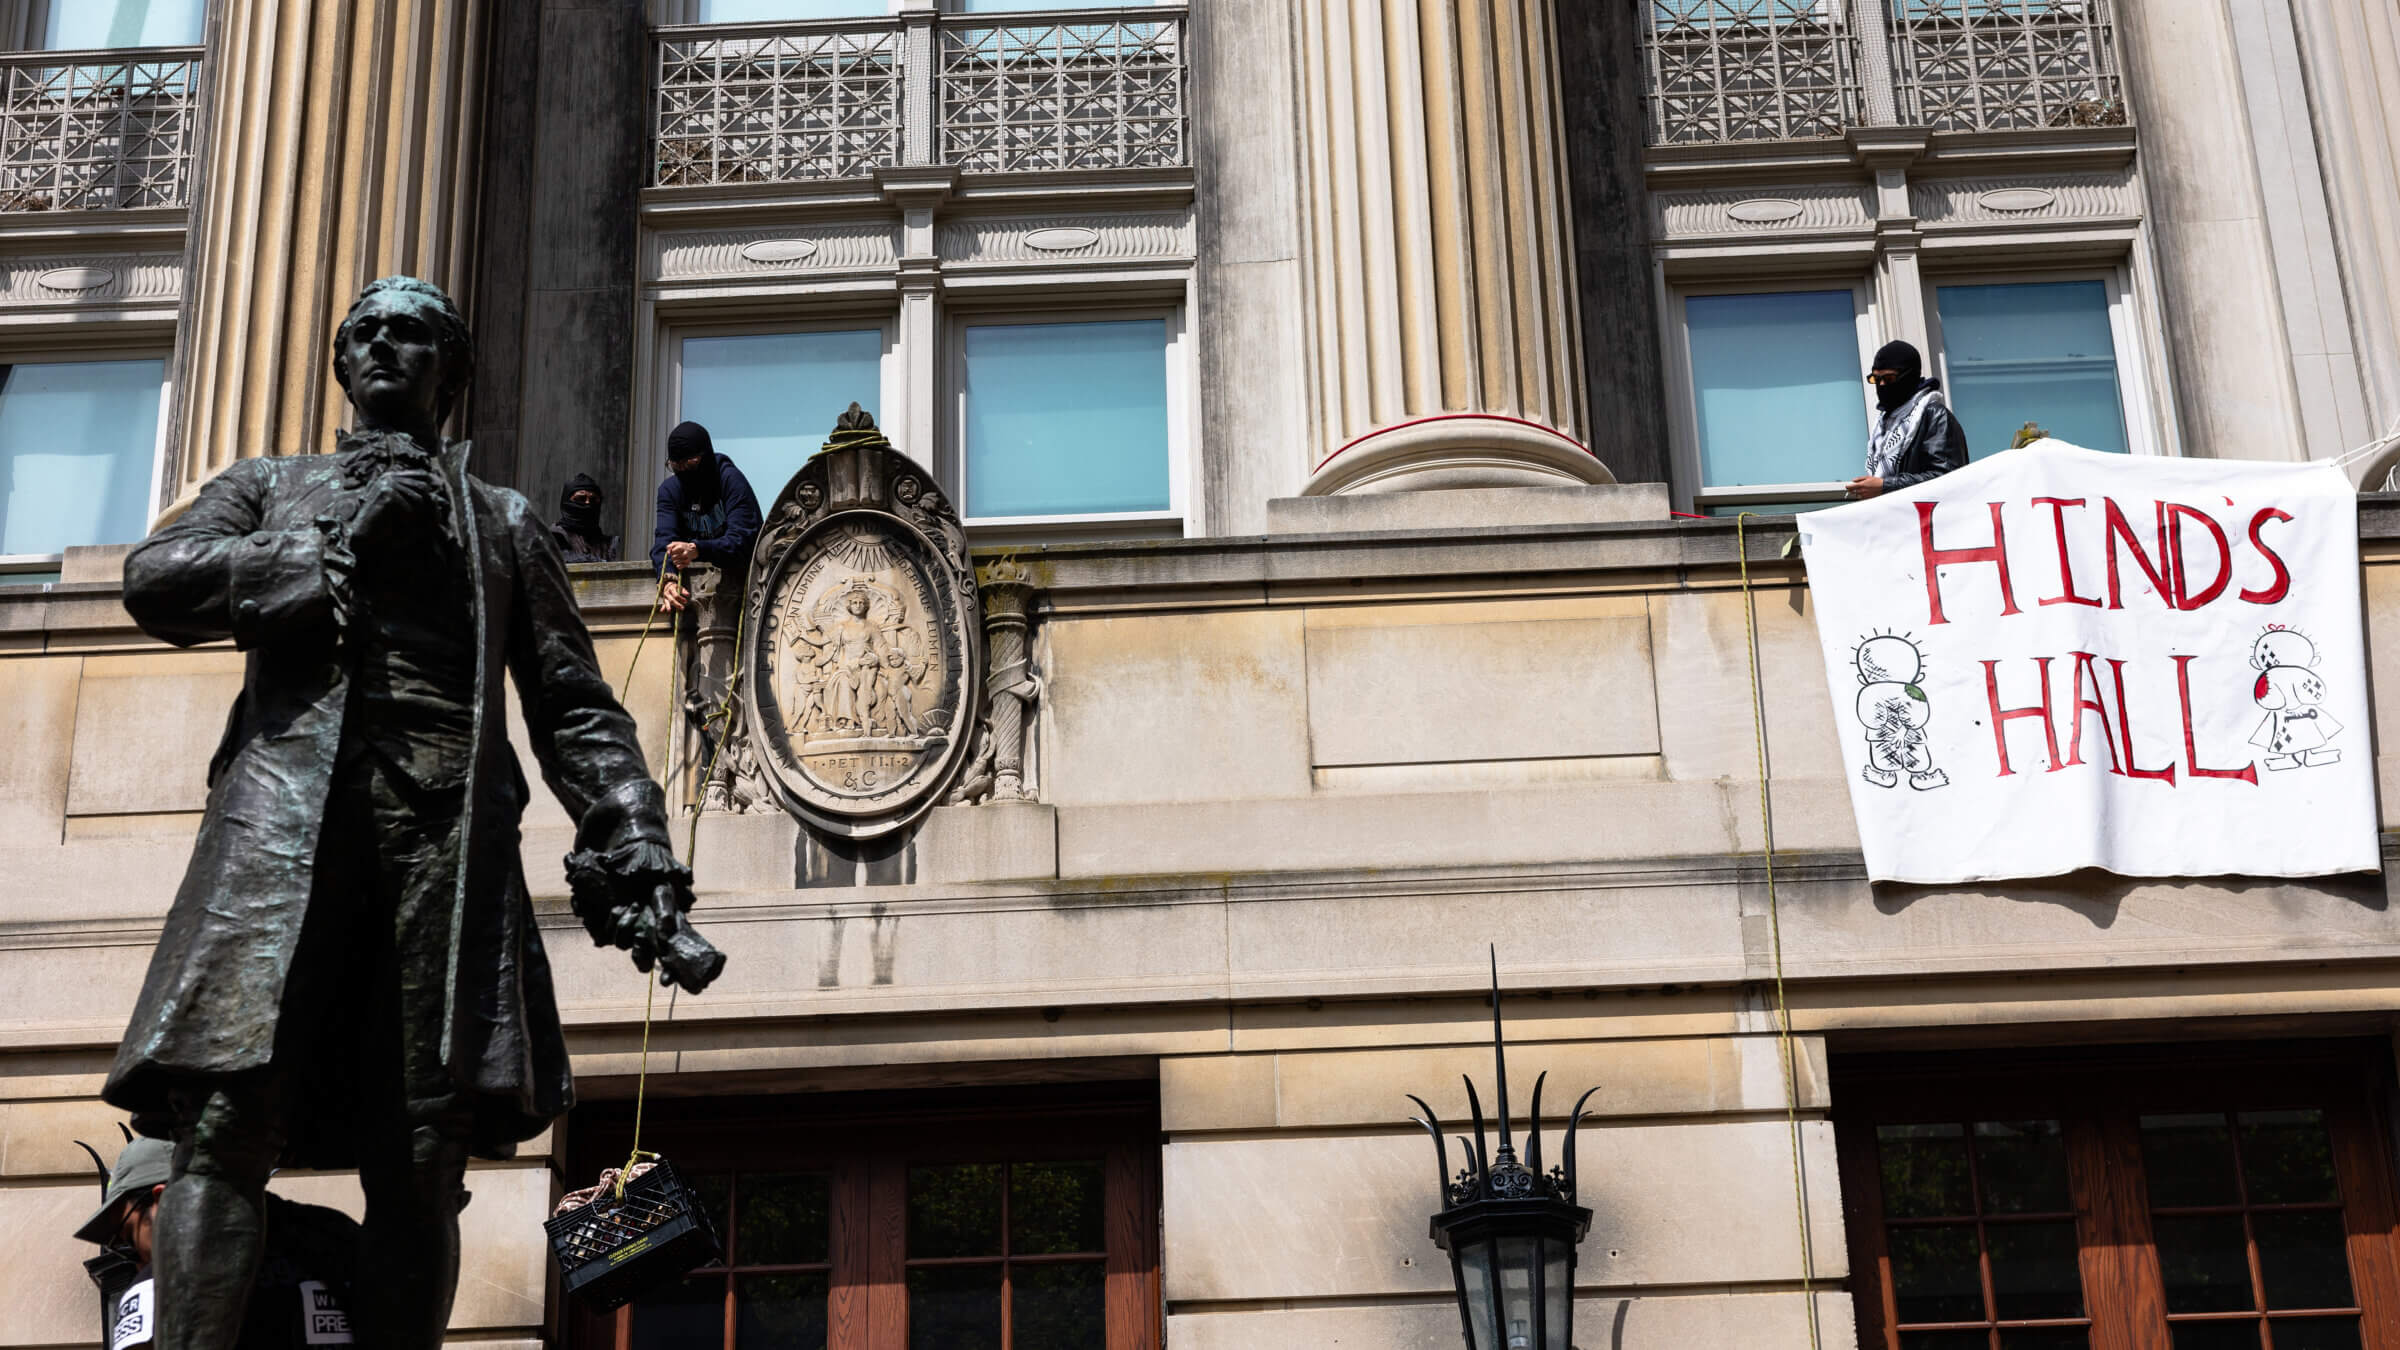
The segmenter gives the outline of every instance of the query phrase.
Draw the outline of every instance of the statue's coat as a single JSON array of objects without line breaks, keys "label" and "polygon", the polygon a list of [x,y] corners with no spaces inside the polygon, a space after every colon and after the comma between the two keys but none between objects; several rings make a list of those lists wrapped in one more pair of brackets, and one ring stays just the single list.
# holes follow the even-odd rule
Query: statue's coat
[{"label": "statue's coat", "polygon": [[[305,1040],[284,1023],[318,855],[371,844],[321,833],[350,697],[351,666],[338,635],[348,619],[346,525],[359,511],[367,482],[349,449],[335,455],[240,459],[204,487],[191,509],[132,551],[125,564],[124,605],[144,630],[180,647],[229,638],[248,654],[245,684],[210,767],[207,811],[103,1097],[149,1122],[164,1122],[170,1091],[269,1066],[279,1046]],[[469,571],[476,629],[475,757],[466,781],[464,827],[451,912],[443,1055],[455,1084],[475,1098],[475,1151],[502,1157],[572,1105],[572,1081],[551,982],[519,862],[519,822],[529,791],[505,732],[504,669],[514,674],[528,736],[546,781],[579,827],[579,848],[668,847],[663,795],[649,776],[632,721],[604,681],[555,543],[520,495],[468,476],[465,445],[453,445],[441,460]],[[356,1165],[351,1121],[337,1103],[309,1101],[310,1064],[281,1064],[301,1077],[304,1107],[290,1162],[315,1168]]]}]

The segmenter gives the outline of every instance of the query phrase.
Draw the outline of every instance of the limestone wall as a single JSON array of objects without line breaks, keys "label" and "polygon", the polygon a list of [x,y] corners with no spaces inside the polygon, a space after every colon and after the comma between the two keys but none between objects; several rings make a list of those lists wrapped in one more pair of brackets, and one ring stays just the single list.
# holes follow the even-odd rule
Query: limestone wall
[{"label": "limestone wall", "polygon": [[[1021,555],[1044,590],[1038,804],[937,810],[918,839],[914,886],[804,889],[797,829],[783,816],[710,817],[699,835],[700,920],[734,960],[707,997],[663,1001],[651,1065],[675,1093],[875,1087],[987,1067],[1022,1077],[1155,1073],[1161,1089],[1167,1319],[1175,1348],[1455,1345],[1447,1273],[1425,1235],[1431,1165],[1403,1093],[1461,1115],[1457,1074],[1487,1078],[1484,943],[1500,946],[1520,1099],[1547,1069],[1551,1115],[1599,1083],[1583,1153],[1596,1227],[1583,1250],[1583,1334],[1618,1348],[1808,1345],[1806,1288],[1829,1346],[1851,1339],[1826,1051],[1934,1033],[1954,1040],[2387,1030],[2400,935],[2385,887],[2372,883],[2074,880],[2033,886],[1870,889],[1863,877],[1805,590],[1778,528],[1750,526],[1780,847],[1778,915],[1763,886],[1748,664],[1732,528],[1660,522],[1067,546]],[[169,651],[130,627],[102,565],[75,564],[87,581],[0,599],[0,1048],[0,1346],[89,1344],[95,1321],[69,1228],[96,1196],[72,1139],[114,1139],[114,1115],[93,1100],[182,866],[238,665],[229,650]],[[563,904],[564,814],[539,792],[524,847],[587,1097],[628,1094],[645,991],[618,955],[592,950]],[[559,1184],[547,1142],[519,1162],[478,1168],[457,1338],[527,1343],[546,1334],[546,1269],[536,1225]],[[655,764],[664,758],[669,645],[654,635],[633,663],[646,586],[636,566],[580,576],[606,671],[628,690]],[[2400,501],[2364,505],[2370,642],[2379,672],[2400,663]],[[1798,1038],[1799,1159],[1793,1158],[1771,992],[1777,920]],[[1794,1166],[1806,1191],[1814,1267],[1802,1261]],[[2388,724],[2400,681],[2383,680],[2376,708]]]}]

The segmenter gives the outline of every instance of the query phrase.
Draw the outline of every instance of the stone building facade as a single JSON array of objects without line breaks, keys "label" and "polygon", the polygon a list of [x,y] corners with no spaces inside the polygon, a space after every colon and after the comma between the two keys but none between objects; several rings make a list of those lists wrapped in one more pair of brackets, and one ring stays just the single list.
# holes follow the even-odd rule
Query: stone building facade
[{"label": "stone building facade", "polygon": [[[564,815],[540,792],[523,839],[585,1104],[514,1161],[477,1164],[455,1342],[491,1346],[1001,1346],[1409,1348],[1459,1343],[1410,1092],[1460,1115],[1459,1072],[1488,1081],[1487,943],[1497,947],[1520,1115],[1536,1072],[1592,1099],[1576,1335],[1587,1348],[2166,1346],[2258,1344],[2400,1346],[2391,1108],[2400,923],[2373,877],[1876,888],[1865,879],[1789,511],[1836,497],[1865,437],[1864,356],[1893,336],[1923,347],[1982,455],[2024,424],[2125,453],[2330,460],[2400,421],[2400,18],[2387,0],[1226,0],[1061,9],[1012,0],[0,0],[0,461],[0,692],[0,1347],[96,1344],[95,1302],[69,1233],[95,1198],[78,1141],[117,1137],[97,1091],[189,847],[238,655],[151,642],[118,603],[122,548],[237,457],[323,450],[344,411],[323,357],[346,302],[372,276],[409,271],[459,296],[478,332],[478,377],[461,425],[482,474],[547,506],[578,471],[604,483],[637,559],[577,568],[587,618],[672,794],[700,801],[680,644],[642,636],[654,581],[638,555],[668,427],[700,419],[771,497],[855,399],[952,494],[979,560],[1022,578],[1033,702],[1018,799],[945,806],[879,843],[823,838],[775,808],[697,815],[698,918],[732,963],[705,997],[661,1000],[645,1040],[643,983],[566,911]],[[712,1188],[733,1262],[620,1318],[588,1318],[557,1295],[538,1226],[557,1196],[623,1156],[646,1063],[644,1139]],[[2400,508],[2371,494],[2359,508],[2379,715],[2400,654]],[[347,1203],[346,1178],[291,1175],[280,1187]],[[1763,866],[1762,764],[1778,859]]]}]

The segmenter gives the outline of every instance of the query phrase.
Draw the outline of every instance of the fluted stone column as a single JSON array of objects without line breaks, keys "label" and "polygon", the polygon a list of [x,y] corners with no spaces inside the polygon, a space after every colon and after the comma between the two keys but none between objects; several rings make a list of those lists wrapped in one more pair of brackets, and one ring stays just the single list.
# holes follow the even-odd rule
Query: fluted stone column
[{"label": "fluted stone column", "polygon": [[1568,186],[1558,119],[1558,79],[1550,0],[1300,0],[1313,401],[1310,494],[1610,482],[1611,474],[1586,447]]},{"label": "fluted stone column", "polygon": [[195,294],[179,355],[174,514],[212,476],[240,456],[322,452],[348,412],[327,363],[331,336],[360,286],[377,276],[406,272],[436,282],[467,306],[475,215],[485,0],[218,0],[208,55],[208,164],[191,246]]}]

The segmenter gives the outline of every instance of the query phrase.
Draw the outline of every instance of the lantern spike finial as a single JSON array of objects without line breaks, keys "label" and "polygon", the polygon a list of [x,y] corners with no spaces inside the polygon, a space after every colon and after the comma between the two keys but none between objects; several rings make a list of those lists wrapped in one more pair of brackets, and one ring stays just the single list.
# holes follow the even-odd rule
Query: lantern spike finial
[{"label": "lantern spike finial", "polygon": [[1542,1175],[1541,1135],[1541,1098],[1547,1075],[1545,1071],[1538,1074],[1531,1098],[1526,1159],[1527,1169],[1538,1178]]},{"label": "lantern spike finial", "polygon": [[1571,1200],[1576,1193],[1577,1181],[1576,1138],[1589,1098],[1600,1089],[1596,1084],[1584,1093],[1571,1111],[1562,1146],[1563,1160],[1562,1170],[1567,1198]]},{"label": "lantern spike finial", "polygon": [[1474,1170],[1476,1183],[1479,1190],[1488,1182],[1490,1170],[1490,1158],[1487,1150],[1485,1122],[1479,1097],[1469,1076],[1461,1075],[1467,1091],[1475,1137],[1474,1149],[1468,1161]]},{"label": "lantern spike finial", "polygon": [[1491,994],[1494,1029],[1497,1104],[1500,1155],[1511,1159],[1514,1155],[1505,1060],[1504,1035],[1502,1024],[1499,980],[1497,971],[1496,944],[1489,946],[1491,966]]},{"label": "lantern spike finial", "polygon": [[1438,1117],[1429,1105],[1413,1094],[1406,1094],[1422,1113],[1415,1121],[1431,1135],[1437,1150],[1437,1195],[1447,1207],[1451,1179],[1448,1165],[1446,1140]]}]

